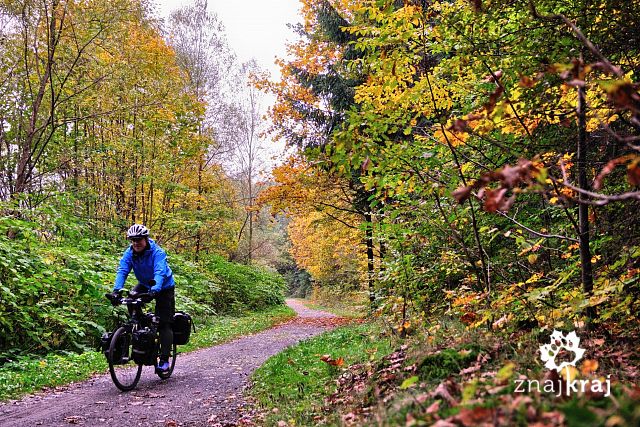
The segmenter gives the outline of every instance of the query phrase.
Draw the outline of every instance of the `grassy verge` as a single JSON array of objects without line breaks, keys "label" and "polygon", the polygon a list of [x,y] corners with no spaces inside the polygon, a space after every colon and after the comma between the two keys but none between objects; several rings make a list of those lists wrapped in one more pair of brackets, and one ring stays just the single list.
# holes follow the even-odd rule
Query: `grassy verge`
[{"label": "grassy verge", "polygon": [[[29,358],[25,357],[0,366],[0,401],[19,397],[26,394],[43,389],[62,385],[86,379],[97,373],[105,372],[108,368],[105,358],[100,352],[87,352],[82,354],[49,355],[39,358]],[[276,324],[295,316],[295,312],[286,306],[278,306],[265,310],[238,317],[219,317],[206,319],[205,323],[196,325],[197,333],[191,335],[190,344],[178,348],[181,353],[222,343],[237,337],[267,329]]]},{"label": "grassy verge", "polygon": [[[313,425],[315,420],[323,414],[322,409],[324,398],[335,391],[334,380],[341,374],[343,366],[374,360],[391,352],[391,339],[381,336],[379,327],[373,323],[343,327],[302,342],[272,357],[253,374],[253,386],[249,392],[250,396],[264,412],[266,425],[276,425],[280,421],[284,421],[291,425]],[[330,355],[329,361],[323,361],[325,355]]]},{"label": "grassy verge", "polygon": [[[260,424],[270,426],[321,425],[432,425],[441,421],[443,425],[499,425],[520,426],[537,425],[579,427],[584,426],[620,427],[640,425],[640,388],[637,384],[637,353],[628,345],[618,341],[621,350],[611,355],[598,342],[598,337],[585,337],[580,344],[587,350],[587,358],[566,378],[545,368],[540,361],[540,343],[549,341],[550,331],[521,332],[517,335],[470,330],[458,322],[443,319],[437,324],[415,331],[406,338],[388,338],[375,323],[341,328],[301,343],[271,358],[254,373],[250,395],[260,410]],[[567,397],[568,381],[594,385],[596,381],[604,382],[611,375],[611,397],[605,387],[578,392],[574,389]],[[534,381],[532,390],[515,390],[528,379]]]}]

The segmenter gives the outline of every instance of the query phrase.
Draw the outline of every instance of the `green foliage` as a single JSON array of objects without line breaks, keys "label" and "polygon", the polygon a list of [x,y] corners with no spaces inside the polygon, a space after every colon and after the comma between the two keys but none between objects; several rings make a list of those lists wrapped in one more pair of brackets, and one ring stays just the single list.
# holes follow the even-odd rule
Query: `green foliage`
[{"label": "green foliage", "polygon": [[[636,99],[640,52],[635,44],[622,41],[635,33],[639,17],[620,1],[562,3],[554,0],[528,2],[472,2],[464,1],[406,2],[386,1],[334,3],[344,37],[326,31],[335,20],[328,19],[320,1],[304,2],[305,38],[294,46],[295,58],[283,63],[283,78],[274,91],[280,96],[274,117],[278,133],[302,147],[301,157],[338,179],[348,180],[352,189],[363,187],[366,203],[352,199],[350,209],[370,213],[370,225],[377,245],[374,264],[376,305],[402,332],[407,325],[446,315],[456,317],[471,327],[518,329],[522,324],[571,329],[589,320],[617,336],[635,336],[638,326],[640,270],[636,253],[640,243],[637,215],[640,169],[637,150],[623,139],[637,134],[637,105],[628,100]],[[345,109],[318,101],[308,93],[327,101],[342,96],[341,85],[315,85],[329,75],[336,81],[352,83],[353,96]],[[313,151],[299,141],[314,140],[314,129],[330,129],[330,135]],[[338,119],[321,115],[309,116],[315,105],[325,105]],[[579,200],[577,186],[592,191],[589,201]],[[585,108],[577,108],[578,87],[585,91]],[[585,134],[588,150],[576,149]],[[589,247],[591,263],[580,259]],[[304,76],[291,73],[306,66]],[[591,240],[579,246],[580,235]],[[603,66],[604,57],[616,67]]]},{"label": "green foliage", "polygon": [[479,352],[479,346],[475,345],[468,345],[457,348],[449,348],[425,356],[418,364],[418,371],[424,379],[429,381],[440,380],[458,372],[476,360]]},{"label": "green foliage", "polygon": [[[101,325],[111,311],[101,299],[103,293],[110,289],[106,284],[114,270],[114,256],[100,252],[94,245],[94,241],[85,238],[76,246],[69,246],[69,241],[52,245],[42,241],[34,223],[0,217],[0,228],[4,228],[7,232],[0,234],[0,278],[2,303],[0,307],[0,360],[5,359],[12,354],[26,351],[36,353],[59,349],[80,351],[93,346],[94,339],[104,331]],[[10,239],[7,234],[15,236]]]},{"label": "green foliage", "polygon": [[335,390],[334,381],[341,372],[340,366],[334,366],[320,359],[322,355],[329,355],[334,361],[343,360],[345,365],[364,362],[375,359],[388,353],[391,348],[391,339],[381,334],[379,326],[370,323],[361,325],[343,327],[302,342],[272,357],[254,373],[252,378],[253,386],[249,393],[253,400],[267,413],[266,425],[275,425],[281,420],[299,425],[315,425],[314,417],[323,414],[322,407],[324,398]]},{"label": "green foliage", "polygon": [[215,296],[212,306],[226,312],[240,312],[246,310],[258,310],[273,305],[283,304],[286,286],[283,278],[274,272],[262,267],[238,265],[225,261],[222,257],[214,255],[203,259],[203,265],[206,270],[214,273],[221,286]]},{"label": "green foliage", "polygon": [[[104,331],[114,327],[118,319],[124,319],[126,312],[124,306],[113,309],[103,295],[111,291],[119,258],[126,243],[113,239],[117,243],[92,239],[81,231],[89,226],[64,212],[47,208],[29,213],[25,210],[21,220],[6,216],[0,219],[0,365],[24,354],[43,354],[60,351],[81,352],[96,348],[99,338]],[[206,263],[196,264],[170,252],[169,261],[177,280],[177,309],[189,311],[196,319],[217,314],[239,313],[281,305],[284,301],[284,281],[278,274],[264,269],[230,263],[219,257],[211,257]],[[131,273],[127,288],[134,287],[135,279]],[[59,228],[67,232],[56,233]]]}]

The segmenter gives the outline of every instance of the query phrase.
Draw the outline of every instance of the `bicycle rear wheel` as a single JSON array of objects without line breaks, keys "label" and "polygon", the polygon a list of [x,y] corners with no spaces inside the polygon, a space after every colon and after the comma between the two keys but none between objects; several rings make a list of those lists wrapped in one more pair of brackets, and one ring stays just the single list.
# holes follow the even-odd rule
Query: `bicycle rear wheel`
[{"label": "bicycle rear wheel", "polygon": [[112,379],[117,388],[123,391],[131,391],[137,384],[141,375],[142,365],[138,365],[131,357],[131,340],[132,334],[126,327],[119,327],[113,335],[109,348],[108,355],[109,368]]},{"label": "bicycle rear wheel", "polygon": [[171,376],[175,366],[177,355],[177,346],[178,345],[174,344],[172,346],[172,350],[170,354],[168,362],[170,366],[168,371],[156,371],[157,375],[162,379],[166,379],[170,377]]}]

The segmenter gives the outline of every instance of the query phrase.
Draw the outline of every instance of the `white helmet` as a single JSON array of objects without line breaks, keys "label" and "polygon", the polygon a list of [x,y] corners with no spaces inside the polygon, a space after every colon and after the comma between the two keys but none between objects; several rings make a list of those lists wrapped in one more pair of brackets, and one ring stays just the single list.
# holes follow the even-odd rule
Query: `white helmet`
[{"label": "white helmet", "polygon": [[127,233],[127,237],[128,239],[133,238],[148,237],[149,235],[149,231],[144,225],[138,224],[134,224],[128,229]]}]

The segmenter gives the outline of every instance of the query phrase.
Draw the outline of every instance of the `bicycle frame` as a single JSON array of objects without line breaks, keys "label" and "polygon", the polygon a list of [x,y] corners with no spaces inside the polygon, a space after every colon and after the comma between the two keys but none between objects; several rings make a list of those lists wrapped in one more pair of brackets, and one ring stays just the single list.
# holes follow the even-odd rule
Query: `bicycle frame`
[{"label": "bicycle frame", "polygon": [[[117,298],[111,294],[106,294],[107,298],[115,305],[126,305],[129,317],[125,322],[120,323],[112,334],[109,349],[105,354],[109,363],[110,371],[113,382],[121,391],[129,391],[135,387],[140,377],[140,373],[143,365],[151,366],[156,364],[159,351],[159,333],[158,329],[159,319],[153,312],[144,312],[144,307],[147,302],[148,294],[136,294]],[[134,338],[149,336],[145,334],[136,336],[135,332],[147,329],[153,341],[153,351],[148,347],[134,347]],[[156,374],[163,379],[169,378],[173,371],[177,354],[177,349],[174,343],[172,350],[172,357],[169,371],[156,370]],[[131,376],[130,370],[136,376]]]}]

